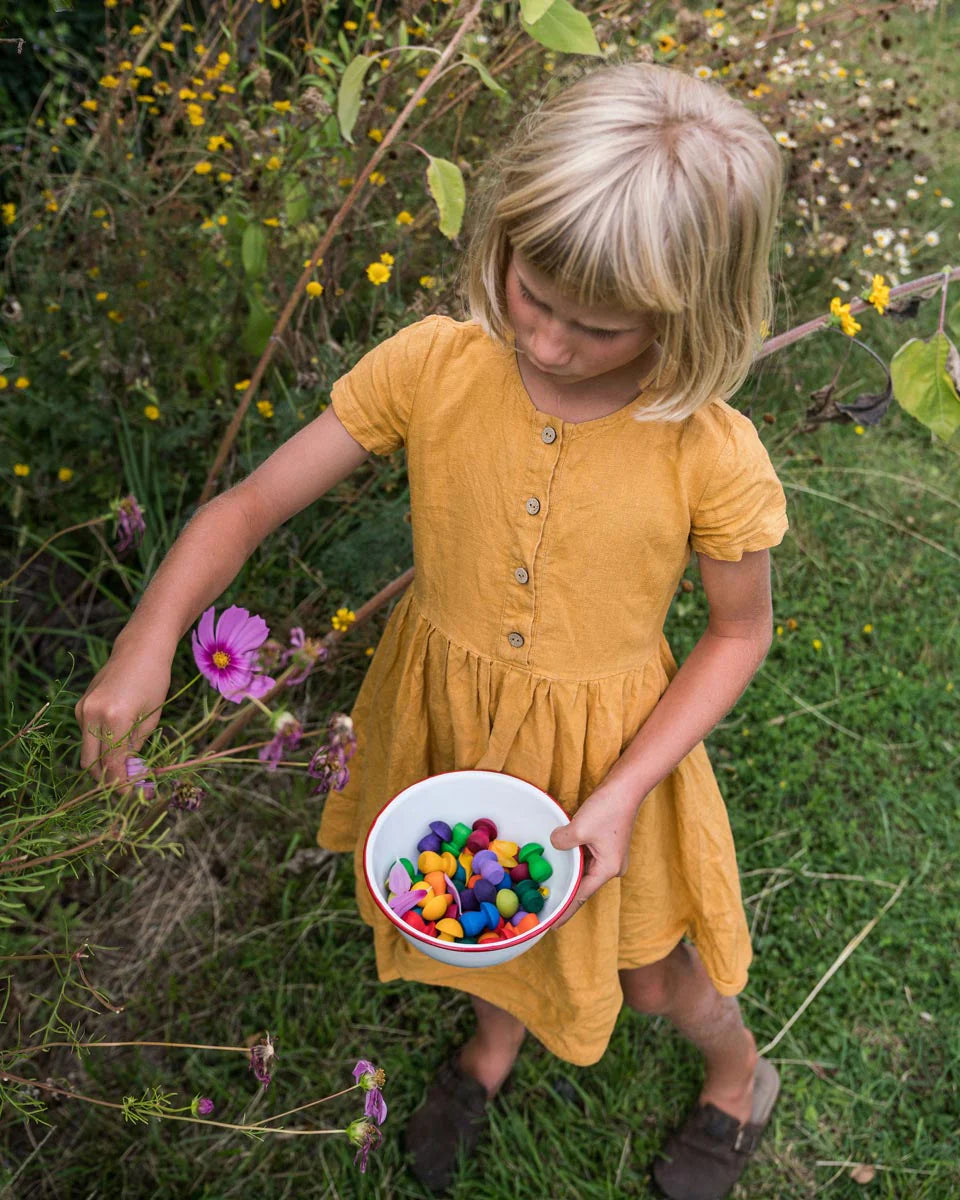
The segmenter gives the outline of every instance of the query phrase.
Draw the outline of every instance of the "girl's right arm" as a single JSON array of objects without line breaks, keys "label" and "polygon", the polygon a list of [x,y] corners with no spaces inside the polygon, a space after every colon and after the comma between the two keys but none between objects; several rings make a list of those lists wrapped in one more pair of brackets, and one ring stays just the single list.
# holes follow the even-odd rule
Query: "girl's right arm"
[{"label": "girl's right arm", "polygon": [[243,481],[198,510],[162,562],[128,623],[117,637],[109,660],[93,680],[74,710],[82,732],[81,766],[106,781],[125,782],[124,759],[141,745],[160,720],[160,710],[169,689],[171,666],[179,640],[206,608],[225,590],[253,551],[267,535],[351,473],[367,456],[367,452],[346,430],[331,407],[285,443]]}]

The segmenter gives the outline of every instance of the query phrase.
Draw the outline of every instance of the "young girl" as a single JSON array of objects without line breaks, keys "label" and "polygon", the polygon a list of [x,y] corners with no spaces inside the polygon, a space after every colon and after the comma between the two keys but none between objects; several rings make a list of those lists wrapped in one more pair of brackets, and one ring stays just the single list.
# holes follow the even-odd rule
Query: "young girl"
[{"label": "young girl", "polygon": [[[84,731],[83,762],[113,778],[158,718],[143,723],[128,746],[112,750],[102,731],[124,729],[165,699],[175,644],[266,535],[374,454],[407,449],[416,579],[391,616],[354,708],[358,747],[350,785],[327,800],[318,841],[330,849],[353,852],[359,869],[368,824],[388,798],[422,777],[454,769],[492,769],[521,777],[551,793],[573,819],[551,836],[555,848],[584,845],[588,867],[569,917],[528,953],[503,965],[470,971],[445,967],[408,945],[376,911],[358,874],[357,902],[374,931],[379,977],[422,981],[472,993],[477,1032],[442,1068],[405,1134],[415,1174],[434,1191],[451,1182],[458,1152],[474,1148],[486,1122],[486,1104],[507,1078],[527,1029],[558,1057],[586,1066],[601,1058],[622,1005],[668,1017],[706,1056],[700,1099],[653,1169],[661,1189],[676,1200],[721,1197],[739,1177],[770,1114],[779,1086],[775,1069],[759,1057],[737,1006],[751,956],[730,825],[701,740],[733,705],[762,661],[772,636],[768,551],[787,530],[783,493],[751,422],[724,402],[741,385],[772,309],[768,267],[781,190],[779,149],[758,120],[720,88],[659,66],[633,64],[596,70],[532,114],[497,161],[466,264],[470,322],[428,316],[382,343],[332,387],[332,405],[244,481],[200,510],[172,549],[77,711]],[[710,608],[707,628],[678,672],[661,631],[692,547]]]}]

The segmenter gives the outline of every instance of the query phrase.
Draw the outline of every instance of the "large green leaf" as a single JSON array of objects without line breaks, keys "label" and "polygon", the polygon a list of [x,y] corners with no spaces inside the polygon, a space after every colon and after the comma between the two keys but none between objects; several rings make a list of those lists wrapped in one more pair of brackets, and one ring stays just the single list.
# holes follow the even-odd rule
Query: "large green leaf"
[{"label": "large green leaf", "polygon": [[944,333],[938,332],[929,340],[911,339],[894,354],[890,366],[895,398],[903,408],[954,449],[960,450],[960,395],[957,390],[960,379],[960,357],[957,350]]},{"label": "large green leaf", "polygon": [[241,253],[244,270],[249,279],[254,280],[262,277],[266,270],[267,258],[267,251],[266,238],[263,228],[259,225],[252,222],[244,230],[241,246]]},{"label": "large green leaf", "polygon": [[556,0],[520,0],[520,6],[522,19],[529,24],[535,23],[545,15],[555,1]]},{"label": "large green leaf", "polygon": [[249,354],[259,358],[265,349],[274,325],[274,317],[267,309],[258,295],[253,290],[246,292],[250,310],[245,328],[241,341],[243,347]]},{"label": "large green leaf", "polygon": [[462,52],[462,60],[476,70],[485,86],[501,98],[509,99],[509,92],[493,78],[481,60],[472,54]]},{"label": "large green leaf", "polygon": [[16,361],[15,356],[11,354],[4,341],[0,337],[0,371],[6,370]]},{"label": "large green leaf", "polygon": [[305,183],[302,179],[291,176],[286,179],[284,185],[286,218],[288,227],[292,229],[305,220],[309,210],[309,193]]},{"label": "large green leaf", "polygon": [[427,173],[427,187],[437,205],[440,216],[439,231],[449,238],[455,238],[461,227],[465,205],[465,187],[462,175],[458,167],[448,160],[428,155],[430,161]]},{"label": "large green leaf", "polygon": [[366,72],[375,59],[361,54],[355,57],[347,66],[343,74],[338,92],[337,110],[338,120],[342,136],[348,142],[353,143],[352,131],[359,112],[361,95]]},{"label": "large green leaf", "polygon": [[583,13],[578,12],[568,0],[553,0],[546,12],[537,21],[529,22],[521,15],[521,25],[528,34],[546,47],[563,52],[593,55],[600,55],[601,51],[588,19]]}]

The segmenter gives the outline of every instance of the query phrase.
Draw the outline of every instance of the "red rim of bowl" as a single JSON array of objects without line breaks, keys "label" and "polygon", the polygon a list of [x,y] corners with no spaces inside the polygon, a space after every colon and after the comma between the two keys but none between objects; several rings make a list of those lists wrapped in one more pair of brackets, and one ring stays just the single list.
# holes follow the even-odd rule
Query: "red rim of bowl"
[{"label": "red rim of bowl", "polygon": [[[578,865],[574,885],[568,900],[542,924],[516,937],[475,945],[460,945],[456,943],[441,942],[436,938],[418,931],[400,918],[381,900],[377,889],[373,886],[367,867],[367,846],[374,829],[381,816],[397,797],[418,784],[450,774],[481,773],[469,771],[448,771],[429,776],[410,785],[394,795],[379,811],[371,824],[364,841],[363,866],[365,881],[372,898],[381,911],[402,934],[434,947],[438,946],[465,954],[485,954],[508,947],[512,948],[540,936],[548,930],[570,906],[578,889],[583,874],[584,854],[581,846],[571,848],[578,853]],[[538,787],[517,776],[507,776],[524,783],[538,792],[555,807],[562,818],[569,824],[569,817],[553,797]],[[496,775],[507,775],[507,772],[485,772]]]}]

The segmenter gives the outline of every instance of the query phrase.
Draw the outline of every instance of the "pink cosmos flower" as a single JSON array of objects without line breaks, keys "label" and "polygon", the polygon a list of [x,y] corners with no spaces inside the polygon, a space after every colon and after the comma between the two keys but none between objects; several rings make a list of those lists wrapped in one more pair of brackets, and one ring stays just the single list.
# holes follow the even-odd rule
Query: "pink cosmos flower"
[{"label": "pink cosmos flower", "polygon": [[385,1079],[385,1073],[367,1060],[359,1060],[352,1072],[360,1087],[365,1093],[365,1116],[369,1117],[378,1125],[382,1125],[387,1115],[387,1105],[383,1098],[381,1089]]},{"label": "pink cosmos flower", "polygon": [[153,800],[155,793],[155,784],[148,776],[148,768],[144,760],[138,756],[130,755],[125,758],[125,770],[128,781],[135,789],[141,793],[141,798],[146,801]]},{"label": "pink cosmos flower", "polygon": [[214,607],[210,607],[202,615],[196,631],[192,635],[194,658],[202,674],[226,699],[236,703],[247,697],[260,698],[274,686],[275,680],[257,671],[257,650],[269,636],[269,628],[261,616],[251,616],[245,608],[232,606],[223,612],[214,628]]},{"label": "pink cosmos flower", "polygon": [[116,502],[115,515],[117,520],[115,549],[117,554],[122,554],[132,547],[139,545],[145,530],[144,514],[135,497],[130,494]]},{"label": "pink cosmos flower", "polygon": [[380,1144],[382,1137],[380,1130],[364,1117],[351,1122],[346,1131],[350,1141],[359,1148],[354,1160],[355,1164],[359,1163],[361,1174],[366,1171],[367,1162],[370,1152]]}]

